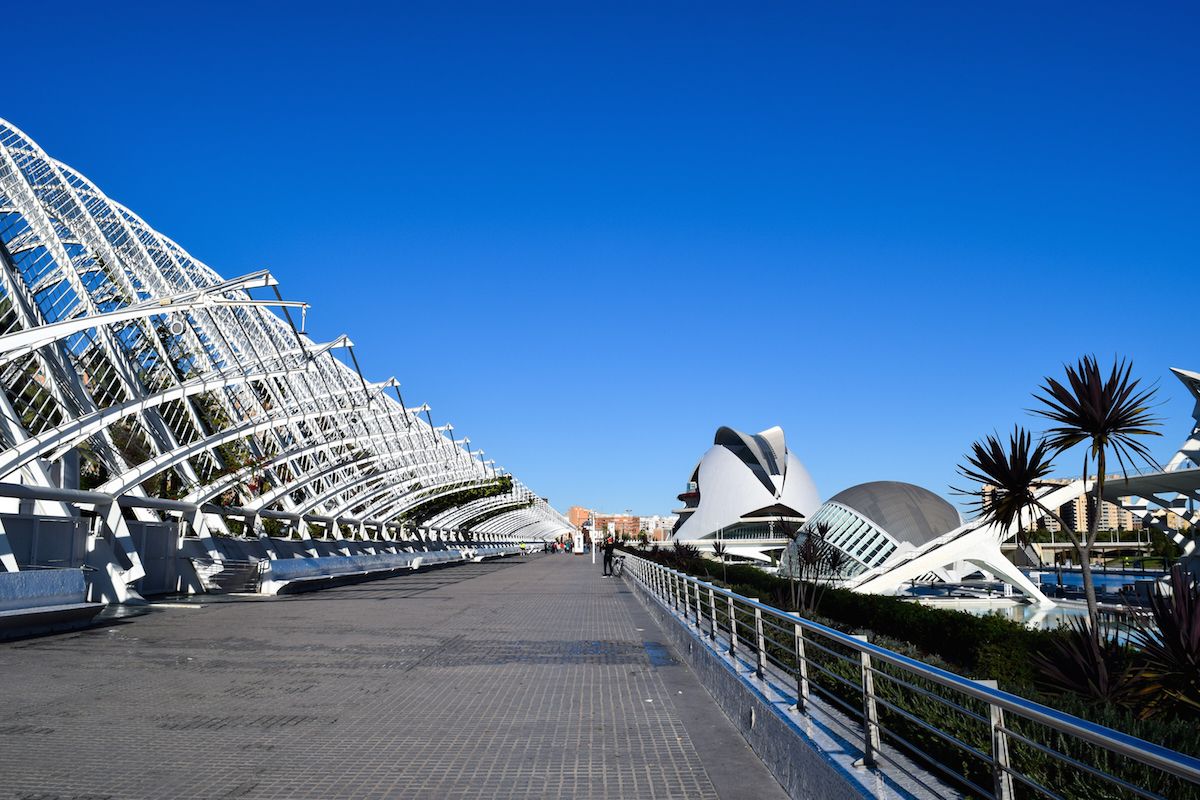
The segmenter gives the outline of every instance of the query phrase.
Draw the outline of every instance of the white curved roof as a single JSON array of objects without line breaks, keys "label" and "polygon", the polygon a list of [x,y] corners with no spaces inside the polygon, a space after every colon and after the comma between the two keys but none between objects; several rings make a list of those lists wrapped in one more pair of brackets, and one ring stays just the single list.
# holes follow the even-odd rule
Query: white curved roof
[{"label": "white curved roof", "polygon": [[840,492],[828,500],[850,508],[868,519],[899,542],[906,542],[913,545],[922,545],[960,526],[962,522],[958,511],[948,501],[928,490],[912,484],[893,481],[875,481],[854,486]]},{"label": "white curved roof", "polygon": [[778,516],[786,510],[797,516],[810,516],[820,505],[818,492],[806,468],[786,447],[782,429],[775,427],[757,434],[746,434],[722,426],[716,433],[714,446],[702,457],[694,476],[699,492],[699,505],[680,525],[673,538],[684,540],[698,539],[736,525],[742,518],[764,510],[782,507],[779,512],[762,516]]}]

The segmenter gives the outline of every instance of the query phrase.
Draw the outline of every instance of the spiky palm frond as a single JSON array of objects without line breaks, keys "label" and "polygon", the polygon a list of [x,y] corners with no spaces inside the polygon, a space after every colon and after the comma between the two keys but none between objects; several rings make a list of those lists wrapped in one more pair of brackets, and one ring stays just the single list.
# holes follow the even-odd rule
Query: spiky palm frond
[{"label": "spiky palm frond", "polygon": [[965,458],[966,463],[957,467],[958,474],[979,484],[978,488],[969,490],[955,489],[955,493],[975,498],[969,505],[983,520],[994,523],[1006,531],[1015,526],[1020,530],[1023,521],[1039,515],[1036,501],[1038,489],[1045,485],[1044,480],[1052,470],[1050,445],[1044,440],[1034,445],[1030,431],[1015,425],[1006,447],[998,436],[989,435],[981,442],[974,442]]},{"label": "spiky palm frond", "polygon": [[1046,432],[1045,439],[1056,453],[1087,442],[1093,458],[1099,456],[1104,449],[1110,448],[1117,457],[1123,473],[1127,473],[1127,461],[1141,460],[1149,464],[1156,464],[1147,447],[1138,437],[1162,434],[1154,429],[1161,421],[1149,411],[1156,391],[1155,387],[1139,389],[1140,380],[1131,376],[1132,364],[1125,359],[1115,360],[1107,377],[1102,373],[1095,356],[1083,356],[1075,366],[1066,365],[1066,383],[1048,377],[1039,394],[1033,396],[1045,407],[1032,409],[1034,413],[1057,424]]},{"label": "spiky palm frond", "polygon": [[1163,711],[1200,718],[1200,586],[1186,574],[1180,565],[1172,568],[1170,592],[1156,590],[1151,600],[1153,621],[1140,620],[1129,637],[1144,657],[1145,668],[1141,676],[1141,716],[1150,716]]},{"label": "spiky palm frond", "polygon": [[1105,621],[1099,621],[1095,632],[1086,618],[1073,619],[1052,641],[1046,651],[1033,654],[1033,662],[1039,673],[1036,681],[1045,690],[1054,693],[1068,691],[1084,697],[1124,706],[1135,705],[1138,680],[1138,673],[1132,662],[1130,649],[1121,643],[1117,627]]}]

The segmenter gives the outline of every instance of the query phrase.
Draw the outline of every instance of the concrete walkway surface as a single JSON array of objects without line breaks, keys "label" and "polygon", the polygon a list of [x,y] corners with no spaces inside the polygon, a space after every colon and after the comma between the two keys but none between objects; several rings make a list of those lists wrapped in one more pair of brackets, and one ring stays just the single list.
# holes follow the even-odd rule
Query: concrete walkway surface
[{"label": "concrete walkway surface", "polygon": [[623,581],[603,578],[587,556],[542,556],[458,566],[290,597],[225,596],[156,604],[151,612],[79,632],[0,644],[0,797],[46,800],[73,798],[488,798],[781,798],[782,790],[689,671],[661,643],[666,639]]}]

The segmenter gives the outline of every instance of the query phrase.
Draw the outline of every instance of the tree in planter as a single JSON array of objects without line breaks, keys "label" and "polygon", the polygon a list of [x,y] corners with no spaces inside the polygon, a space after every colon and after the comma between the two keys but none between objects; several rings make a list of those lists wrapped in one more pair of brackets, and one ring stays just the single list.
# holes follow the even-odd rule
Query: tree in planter
[{"label": "tree in planter", "polygon": [[[1124,360],[1115,363],[1106,378],[1094,357],[1085,355],[1075,366],[1066,366],[1066,383],[1048,377],[1035,398],[1043,405],[1032,412],[1057,424],[1034,446],[1030,432],[1016,425],[1006,448],[996,435],[972,444],[966,465],[959,465],[958,472],[969,479],[996,488],[962,492],[976,498],[974,505],[984,521],[995,523],[1004,530],[1041,515],[1058,522],[1080,561],[1090,632],[1099,640],[1099,613],[1090,559],[1097,538],[1108,456],[1114,454],[1123,471],[1136,460],[1154,465],[1153,458],[1139,437],[1160,434],[1152,428],[1159,423],[1149,412],[1155,389],[1138,389],[1139,380],[1131,377],[1131,364]],[[1088,496],[1089,519],[1085,531],[1067,524],[1056,508],[1048,508],[1041,500],[1055,458],[1079,444],[1085,445],[1082,479],[1093,484]]]}]

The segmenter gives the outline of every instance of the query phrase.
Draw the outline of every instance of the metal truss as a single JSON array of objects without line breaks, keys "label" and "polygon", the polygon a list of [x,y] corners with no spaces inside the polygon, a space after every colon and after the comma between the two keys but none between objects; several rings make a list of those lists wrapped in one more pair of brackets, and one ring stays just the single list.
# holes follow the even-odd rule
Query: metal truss
[{"label": "metal truss", "polygon": [[[50,157],[21,131],[0,119],[0,469],[0,483],[27,488],[4,495],[45,515],[71,515],[94,510],[102,533],[115,541],[122,561],[114,567],[114,582],[137,580],[141,560],[124,524],[125,516],[153,523],[172,513],[184,517],[189,535],[211,542],[212,533],[228,534],[235,519],[251,535],[265,535],[264,520],[283,520],[294,528],[287,534],[306,539],[310,523],[337,539],[345,528],[361,539],[428,538],[493,541],[559,536],[571,529],[565,518],[517,480],[507,490],[442,510],[432,519],[403,522],[412,510],[465,489],[499,488],[497,470],[467,438],[455,439],[452,424],[434,425],[428,404],[406,407],[395,378],[372,384],[361,375],[350,338],[315,344],[303,331],[308,303],[283,298],[273,275],[264,269],[228,281],[103,193],[81,174]],[[9,571],[18,569],[5,535],[0,529],[0,564]],[[58,466],[78,456],[84,493]],[[348,353],[349,365],[335,357],[335,350]],[[478,530],[463,527],[479,519]]]}]

